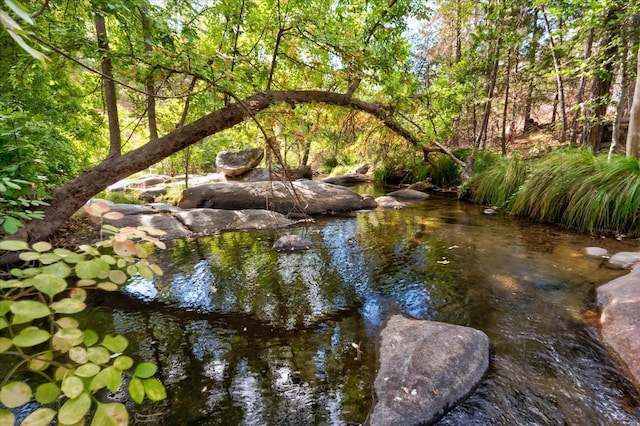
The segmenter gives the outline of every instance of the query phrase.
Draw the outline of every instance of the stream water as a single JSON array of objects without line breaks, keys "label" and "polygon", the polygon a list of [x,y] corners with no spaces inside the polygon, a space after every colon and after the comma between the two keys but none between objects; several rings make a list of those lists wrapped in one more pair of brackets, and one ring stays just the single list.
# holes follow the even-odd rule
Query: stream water
[{"label": "stream water", "polygon": [[[169,242],[167,250],[154,252],[153,260],[164,268],[165,275],[153,281],[138,279],[127,285],[126,294],[101,295],[84,319],[94,328],[126,334],[135,357],[157,362],[170,396],[167,401],[130,408],[135,414],[134,422],[171,425],[332,425],[364,423],[373,401],[372,386],[376,370],[375,337],[389,314],[400,312],[415,318],[465,325],[485,331],[491,342],[490,370],[482,383],[470,397],[441,420],[440,425],[640,425],[640,397],[599,341],[597,328],[589,322],[595,308],[595,287],[622,274],[604,267],[602,260],[585,257],[583,247],[597,245],[616,251],[638,250],[636,244],[575,234],[501,215],[482,215],[482,207],[450,198],[434,197],[399,210],[380,210],[321,219],[311,226],[264,232],[232,232],[197,240]],[[274,241],[285,232],[301,234],[315,243],[315,249],[296,254],[277,254],[270,249]],[[359,344],[363,355],[358,359],[353,343]]]}]

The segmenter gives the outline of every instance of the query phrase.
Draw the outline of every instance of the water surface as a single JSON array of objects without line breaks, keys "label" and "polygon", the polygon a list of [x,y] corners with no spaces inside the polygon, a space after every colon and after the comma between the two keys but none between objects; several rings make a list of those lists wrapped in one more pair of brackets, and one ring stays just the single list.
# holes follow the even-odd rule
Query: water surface
[{"label": "water surface", "polygon": [[[372,387],[376,371],[375,338],[389,314],[401,313],[411,317],[470,326],[486,332],[491,342],[490,370],[480,387],[463,403],[439,422],[443,425],[640,425],[640,397],[598,340],[598,330],[586,320],[595,308],[595,287],[622,274],[605,268],[602,261],[585,257],[583,247],[597,245],[615,251],[638,250],[632,243],[583,236],[501,215],[483,216],[481,207],[449,198],[435,197],[400,210],[382,210],[320,219],[312,226],[260,232],[234,232],[192,241],[175,241],[152,257],[166,273],[154,281],[132,279],[126,294],[104,295],[87,314],[94,328],[112,329],[129,337],[136,356],[157,362],[171,397],[166,401],[133,409],[138,422],[172,425],[318,425],[363,424],[373,402]],[[300,234],[312,240],[317,247],[301,254],[276,254],[269,247],[285,232]],[[362,350],[359,357],[354,344]]]}]

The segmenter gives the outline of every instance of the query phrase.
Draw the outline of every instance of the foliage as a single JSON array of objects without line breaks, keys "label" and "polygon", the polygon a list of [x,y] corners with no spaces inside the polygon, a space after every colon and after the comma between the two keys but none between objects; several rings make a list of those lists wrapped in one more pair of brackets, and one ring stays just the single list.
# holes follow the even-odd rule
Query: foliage
[{"label": "foliage", "polygon": [[[0,353],[8,370],[0,385],[0,403],[9,409],[21,407],[34,399],[41,406],[26,417],[21,424],[48,424],[55,419],[59,425],[77,425],[93,413],[92,425],[105,424],[127,424],[129,415],[124,404],[101,402],[96,395],[106,390],[117,392],[122,385],[124,376],[131,376],[127,389],[132,400],[141,404],[145,397],[153,401],[164,399],[166,395],[165,387],[154,376],[157,369],[154,364],[143,362],[134,367],[134,360],[123,354],[129,342],[123,335],[99,335],[91,329],[83,329],[73,315],[85,310],[88,290],[116,291],[132,276],[137,274],[150,279],[163,273],[159,267],[147,261],[147,252],[135,239],[151,242],[157,247],[164,248],[164,244],[156,238],[163,232],[145,227],[119,229],[104,224],[103,230],[110,236],[92,246],[82,245],[75,251],[58,248],[54,249],[48,242],[39,242],[29,246],[26,242],[14,240],[0,241],[0,250],[19,254],[20,259],[33,265],[25,269],[11,268],[6,279],[0,280]],[[85,209],[94,216],[116,219],[121,214],[111,211],[105,203],[95,203]],[[4,424],[13,424],[15,420],[13,412],[0,408],[0,418]]]},{"label": "foliage", "polygon": [[453,161],[448,155],[440,154],[431,154],[428,167],[424,176],[420,175],[416,175],[417,180],[422,180],[429,178],[434,185],[441,187],[450,187],[459,185],[461,180],[460,173],[460,166]]},{"label": "foliage", "polygon": [[[513,195],[524,182],[527,176],[527,165],[519,156],[515,156],[509,159],[502,158],[498,161],[493,163],[491,167],[487,167],[486,161],[482,166],[482,171],[475,174],[467,185],[472,187],[472,198],[474,202],[496,206],[502,208],[506,206],[510,201]],[[487,159],[487,156],[482,157]]]},{"label": "foliage", "polygon": [[[0,23],[4,29],[22,49],[34,58],[43,62],[46,58],[44,54],[30,46],[22,37],[29,34],[15,19],[14,20],[8,12],[0,8]],[[33,25],[34,23],[28,11],[19,3],[13,0],[4,0],[4,5],[14,13],[17,16],[19,21],[23,21],[27,24]]]},{"label": "foliage", "polygon": [[43,206],[48,204],[46,202],[35,199],[31,199],[32,193],[30,189],[32,184],[30,182],[20,179],[13,179],[5,176],[0,178],[0,225],[2,225],[2,232],[10,235],[15,233],[19,228],[23,226],[23,221],[38,219],[43,219],[43,212],[36,210],[32,210],[29,208]]}]

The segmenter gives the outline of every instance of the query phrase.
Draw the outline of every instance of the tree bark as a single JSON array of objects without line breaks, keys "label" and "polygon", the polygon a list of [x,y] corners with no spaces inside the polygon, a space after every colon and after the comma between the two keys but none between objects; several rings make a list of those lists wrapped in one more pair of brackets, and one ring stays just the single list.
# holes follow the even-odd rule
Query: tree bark
[{"label": "tree bark", "polygon": [[[156,106],[155,91],[153,73],[153,69],[151,69],[148,74],[145,80],[145,87],[147,102],[147,113],[150,141],[158,138],[157,122],[156,115]],[[151,31],[149,27],[148,16],[148,12],[146,6],[140,10],[141,21],[142,23],[144,42],[144,51],[146,56],[151,56],[153,51],[152,38]]]},{"label": "tree bark", "polygon": [[639,158],[640,150],[640,49],[639,47],[638,52],[637,70],[635,86],[630,114],[630,119],[626,145],[626,156],[629,157]]},{"label": "tree bark", "polygon": [[97,14],[95,16],[95,25],[98,43],[98,50],[102,57],[101,66],[103,77],[103,84],[108,118],[110,139],[109,152],[108,156],[113,157],[121,155],[121,138],[118,114],[117,97],[115,83],[113,77],[113,69],[111,61],[109,57],[109,47],[104,16]]},{"label": "tree bark", "polygon": [[502,39],[498,38],[496,42],[495,55],[491,73],[486,92],[487,96],[487,99],[484,106],[483,116],[480,129],[475,142],[475,149],[481,147],[482,141],[486,136],[491,110],[492,99],[494,94],[499,66],[499,56],[501,47]]},{"label": "tree bark", "polygon": [[562,128],[561,133],[560,142],[564,142],[566,138],[567,121],[566,116],[566,107],[564,91],[564,87],[561,75],[560,63],[556,53],[556,46],[551,33],[551,29],[549,21],[545,11],[544,6],[541,6],[542,9],[543,19],[551,47],[552,56],[556,78],[557,90],[557,94],[560,106],[560,112]]},{"label": "tree bark", "polygon": [[[586,88],[587,77],[585,71],[579,80],[580,82],[576,102],[576,108],[572,120],[570,128],[570,143],[574,145],[577,141],[577,125],[580,114],[586,115],[586,107],[583,105],[585,88]],[[594,30],[591,28],[586,42],[585,53],[583,60],[584,64],[590,59],[594,38]],[[586,127],[586,122],[582,125]]]},{"label": "tree bark", "polygon": [[620,142],[621,124],[623,115],[625,110],[628,87],[628,75],[627,68],[629,52],[629,44],[625,39],[624,41],[625,45],[622,53],[620,69],[620,87],[619,96],[616,103],[616,114],[614,119],[611,142],[608,155],[608,159],[610,161],[616,148]]},{"label": "tree bark", "polygon": [[[257,94],[213,112],[191,123],[173,131],[121,156],[110,157],[54,191],[50,205],[44,209],[46,220],[33,220],[12,237],[32,242],[48,239],[69,217],[83,206],[89,199],[109,186],[130,175],[143,170],[169,156],[198,142],[204,138],[230,128],[248,119],[271,106],[278,103],[320,103],[353,108],[366,112],[380,119],[386,126],[416,147],[421,147],[422,143],[417,137],[397,123],[389,113],[389,109],[380,103],[372,103],[352,98],[346,94],[320,91],[271,91]],[[446,148],[436,143],[441,150]]]}]

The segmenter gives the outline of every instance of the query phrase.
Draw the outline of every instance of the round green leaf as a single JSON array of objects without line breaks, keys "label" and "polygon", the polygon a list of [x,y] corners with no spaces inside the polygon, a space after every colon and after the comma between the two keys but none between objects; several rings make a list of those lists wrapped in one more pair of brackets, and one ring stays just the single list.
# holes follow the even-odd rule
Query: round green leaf
[{"label": "round green leaf", "polygon": [[27,250],[29,249],[29,245],[24,241],[14,240],[2,240],[4,241],[0,241],[0,250],[14,251]]},{"label": "round green leaf", "polygon": [[10,349],[13,345],[13,344],[12,340],[6,337],[0,337],[0,353],[2,353]]},{"label": "round green leaf", "polygon": [[4,409],[0,409],[0,424],[5,425],[11,425],[15,424],[15,416],[11,411]]},{"label": "round green leaf", "polygon": [[32,245],[32,249],[36,251],[41,253],[49,251],[52,249],[52,245],[48,242],[40,241],[41,242],[37,242]]},{"label": "round green leaf", "polygon": [[153,272],[148,265],[144,264],[145,263],[138,262],[136,265],[138,269],[138,273],[144,278],[151,280],[153,279]]},{"label": "round green leaf", "polygon": [[129,381],[128,390],[131,397],[137,404],[142,404],[145,394],[144,386],[141,379],[134,377]]},{"label": "round green leaf", "polygon": [[68,354],[69,354],[70,359],[79,364],[84,364],[88,362],[88,353],[86,349],[82,347],[78,346],[77,346],[70,349]]},{"label": "round green leaf", "polygon": [[91,399],[88,393],[84,392],[75,398],[67,400],[60,409],[58,415],[58,420],[64,424],[74,424],[79,422],[88,412],[91,406]]},{"label": "round green leaf", "polygon": [[4,315],[9,312],[10,312],[10,309],[11,305],[15,303],[14,301],[10,300],[0,300],[0,315]]},{"label": "round green leaf", "polygon": [[77,313],[82,311],[86,308],[86,304],[82,301],[71,298],[65,298],[51,304],[50,306],[56,313],[69,314]]},{"label": "round green leaf", "polygon": [[60,390],[56,383],[44,383],[36,388],[35,394],[35,398],[38,403],[43,404],[49,404],[53,402],[57,399],[60,394]]},{"label": "round green leaf", "polygon": [[56,415],[57,414],[55,410],[48,408],[39,408],[27,416],[22,422],[19,426],[48,426]]},{"label": "round green leaf", "polygon": [[64,317],[57,320],[56,319],[56,324],[61,328],[77,328],[79,327],[79,323],[76,319],[69,317]]},{"label": "round green leaf", "polygon": [[128,345],[128,340],[124,336],[120,335],[106,335],[103,340],[102,345],[114,353],[119,353],[124,352]]},{"label": "round green leaf", "polygon": [[80,279],[82,280],[78,280],[76,284],[79,287],[85,287],[94,285],[96,282],[96,281],[92,279],[93,280]]},{"label": "round green leaf", "polygon": [[25,261],[32,261],[39,260],[40,256],[40,254],[36,252],[33,252],[29,251],[27,252],[21,252],[18,257],[22,260]]},{"label": "round green leaf", "polygon": [[102,282],[97,285],[97,289],[98,288],[105,291],[116,291],[120,288],[119,287],[118,285],[111,282]]},{"label": "round green leaf", "polygon": [[51,298],[65,290],[67,287],[67,282],[62,278],[58,276],[46,274],[40,274],[30,279],[29,281],[32,282],[34,287],[40,291],[44,293]]},{"label": "round green leaf", "polygon": [[4,316],[0,316],[0,330],[1,330],[8,327],[10,325]]},{"label": "round green leaf", "polygon": [[94,259],[90,260],[82,261],[77,263],[75,268],[76,276],[81,279],[93,279],[98,277],[102,271],[109,271],[109,265],[101,259]]},{"label": "round green leaf", "polygon": [[95,364],[91,363],[88,363],[81,366],[76,369],[75,373],[77,376],[86,378],[88,377],[92,377],[99,373],[101,369],[101,367]]},{"label": "round green leaf", "polygon": [[120,426],[127,425],[129,421],[128,411],[124,405],[120,403],[102,403],[98,402],[98,406],[95,414],[91,422],[91,426]]},{"label": "round green leaf", "polygon": [[123,355],[116,358],[113,363],[113,366],[118,369],[122,371],[131,368],[133,364],[133,360],[129,357]]},{"label": "round green leaf", "polygon": [[84,338],[84,334],[80,329],[76,328],[70,328],[66,329],[61,329],[56,332],[54,336],[55,338],[63,340],[69,344],[69,348],[77,346],[83,342]]},{"label": "round green leaf", "polygon": [[75,398],[81,394],[84,390],[84,384],[81,378],[74,375],[66,377],[62,382],[61,387],[62,392],[69,398],[71,399]]},{"label": "round green leaf", "polygon": [[145,362],[138,365],[135,370],[134,375],[137,377],[144,379],[152,377],[157,371],[157,369],[156,365],[152,363]]},{"label": "round green leaf", "polygon": [[54,275],[62,278],[66,278],[70,276],[72,272],[72,270],[69,266],[61,262],[57,262],[50,265],[46,266],[42,268],[42,272],[50,275]]},{"label": "round green leaf", "polygon": [[83,331],[84,335],[83,341],[86,347],[88,347],[92,346],[98,342],[99,338],[99,337],[98,333],[93,330],[89,329]]},{"label": "round green leaf", "polygon": [[100,258],[110,265],[115,265],[117,262],[116,258],[110,255],[104,255],[100,256]]},{"label": "round green leaf", "polygon": [[46,341],[51,337],[50,333],[42,329],[35,327],[29,327],[24,329],[16,336],[12,340],[13,344],[18,347],[29,347],[37,345]]},{"label": "round green leaf", "polygon": [[109,272],[109,279],[114,283],[119,284],[123,284],[127,281],[128,277],[127,276],[123,271],[119,270],[113,270]]},{"label": "round green leaf", "polygon": [[19,315],[24,318],[28,318],[32,319],[41,318],[49,315],[51,312],[49,308],[46,304],[37,301],[25,300],[14,302],[10,307],[11,312],[16,315]]},{"label": "round green leaf", "polygon": [[53,253],[45,253],[40,255],[39,259],[41,263],[45,265],[49,265],[60,260],[61,258],[57,255]]},{"label": "round green leaf", "polygon": [[6,408],[17,408],[29,402],[32,396],[32,390],[25,382],[10,382],[2,387],[0,390],[0,401]]},{"label": "round green leaf", "polygon": [[82,288],[75,288],[70,291],[69,296],[71,298],[78,301],[83,302],[86,300],[87,294],[86,290]]},{"label": "round green leaf", "polygon": [[142,380],[146,396],[152,401],[159,401],[167,398],[166,390],[163,384],[156,378],[150,378]]},{"label": "round green leaf", "polygon": [[110,359],[111,354],[107,349],[101,346],[95,346],[97,347],[92,347],[87,350],[88,358],[90,362],[101,365],[109,362],[111,358]]},{"label": "round green leaf", "polygon": [[42,371],[48,368],[50,364],[53,359],[53,352],[48,351],[40,354],[34,359],[29,360],[28,365],[29,370],[34,371]]}]

